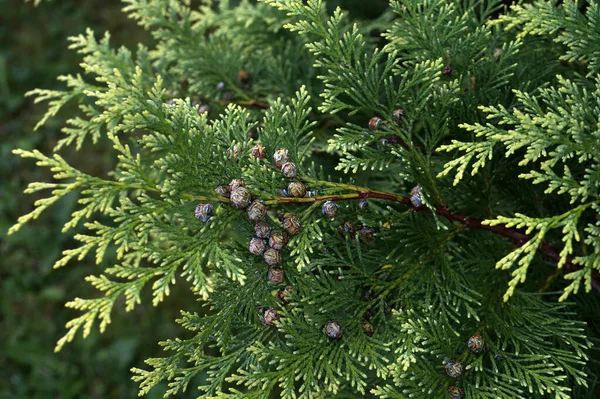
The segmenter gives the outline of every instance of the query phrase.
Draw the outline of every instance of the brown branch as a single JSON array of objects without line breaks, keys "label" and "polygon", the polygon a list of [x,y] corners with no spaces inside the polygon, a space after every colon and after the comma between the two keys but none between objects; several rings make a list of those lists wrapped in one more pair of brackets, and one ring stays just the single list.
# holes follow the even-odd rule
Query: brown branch
[{"label": "brown branch", "polygon": [[[286,203],[312,203],[328,201],[336,201],[365,199],[369,198],[387,200],[401,203],[408,206],[414,211],[431,211],[431,209],[424,205],[416,207],[412,204],[410,198],[390,193],[375,191],[366,188],[344,184],[340,184],[325,182],[319,182],[332,186],[355,189],[356,191],[350,194],[328,195],[304,198],[282,197],[265,201],[267,205]],[[459,213],[453,213],[445,206],[438,205],[433,208],[437,214],[444,217],[449,221],[460,223],[471,229],[486,230],[510,239],[513,243],[519,247],[527,243],[531,238],[531,236],[501,225],[496,225],[492,226],[484,224],[478,219],[469,217]],[[537,249],[554,261],[559,262],[561,258],[559,254],[550,242],[543,241]],[[572,257],[568,257],[563,267],[566,272],[573,272],[581,269],[582,267],[574,263]],[[600,275],[597,273],[592,273],[592,286],[596,291],[600,292]]]},{"label": "brown branch", "polygon": [[[519,247],[527,243],[532,238],[528,235],[501,225],[490,226],[482,224],[481,220],[467,217],[463,215],[450,212],[447,207],[441,206],[435,206],[436,213],[451,221],[458,222],[464,224],[469,228],[487,230],[508,238],[510,239]],[[556,262],[560,261],[561,257],[551,243],[544,241],[539,245],[538,249],[548,257]],[[573,272],[583,268],[573,262],[573,258],[569,256],[562,268],[567,272]],[[596,291],[600,292],[600,275],[593,273],[591,285]],[[414,210],[429,210],[424,205]]]}]

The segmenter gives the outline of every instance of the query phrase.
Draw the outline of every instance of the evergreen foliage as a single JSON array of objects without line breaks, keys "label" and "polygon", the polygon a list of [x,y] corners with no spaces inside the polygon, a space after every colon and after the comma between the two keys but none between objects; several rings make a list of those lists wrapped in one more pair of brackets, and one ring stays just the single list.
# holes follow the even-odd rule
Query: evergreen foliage
[{"label": "evergreen foliage", "polygon": [[[76,298],[66,305],[80,311],[56,346],[59,351],[81,331],[86,337],[97,322],[103,332],[121,300],[129,311],[140,303],[143,289],[151,291],[156,306],[185,281],[201,303],[181,312],[185,336],[161,342],[167,356],[147,360],[149,369],[133,368],[142,396],[163,380],[170,382],[166,396],[176,395],[192,384],[201,398],[267,398],[274,394],[286,398],[354,397],[409,398],[448,397],[449,386],[459,386],[468,398],[593,398],[596,381],[592,343],[600,332],[583,309],[597,308],[597,293],[584,294],[596,286],[600,267],[600,83],[598,72],[598,4],[537,2],[504,8],[499,1],[394,0],[378,19],[362,20],[338,8],[331,12],[322,0],[212,1],[193,8],[190,0],[124,0],[126,13],[154,36],[153,48],[112,49],[108,32],[99,41],[92,30],[72,39],[71,47],[83,55],[83,75],[61,77],[65,91],[34,90],[36,101],[49,101],[49,109],[39,128],[68,102],[78,101],[80,113],[69,118],[53,154],[14,150],[53,172],[55,183],[32,183],[26,192],[52,191],[10,229],[13,233],[71,192],[78,191],[80,207],[64,227],[64,233],[83,225],[85,231],[74,236],[81,246],[65,251],[55,268],[92,255],[102,265],[107,250],[116,252],[119,262],[86,279],[101,292],[96,299]],[[284,217],[297,215],[303,225],[281,251],[286,283],[269,284],[264,260],[246,250],[255,225],[214,188],[242,178],[251,194],[269,207],[267,221],[277,230],[287,229]],[[57,153],[66,147],[82,148],[103,139],[111,141],[118,164],[108,176],[96,177],[78,170]],[[270,160],[277,149],[285,147],[310,195],[299,197],[280,191],[290,183]],[[206,224],[193,216],[198,202],[215,206]],[[470,352],[466,342],[479,333],[486,345],[480,354]],[[333,218],[325,217],[320,207],[327,200],[340,204]],[[264,159],[250,154],[257,142],[268,150]],[[326,335],[324,327],[334,320],[342,330]]]}]

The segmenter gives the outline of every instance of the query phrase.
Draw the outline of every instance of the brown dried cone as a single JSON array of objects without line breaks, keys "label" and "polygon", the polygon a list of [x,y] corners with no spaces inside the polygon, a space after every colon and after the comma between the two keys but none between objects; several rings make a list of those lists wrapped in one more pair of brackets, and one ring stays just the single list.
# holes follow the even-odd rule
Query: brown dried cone
[{"label": "brown dried cone", "polygon": [[375,230],[372,228],[367,226],[363,226],[360,232],[361,237],[367,242],[369,243],[373,241],[374,240],[374,236]]},{"label": "brown dried cone", "polygon": [[326,201],[322,206],[322,214],[327,217],[330,218],[334,217],[336,212],[339,207],[339,206],[336,202],[330,201]]},{"label": "brown dried cone", "polygon": [[251,195],[249,191],[244,187],[239,187],[231,192],[230,197],[230,201],[231,205],[235,207],[235,208],[244,209],[250,204],[251,199]]},{"label": "brown dried cone", "polygon": [[268,265],[273,266],[279,264],[281,261],[281,257],[279,251],[272,248],[269,248],[264,252],[263,257],[265,261]]},{"label": "brown dried cone", "polygon": [[211,217],[214,210],[214,208],[212,204],[203,204],[201,203],[196,206],[194,213],[196,218],[206,223],[207,222],[209,221]]},{"label": "brown dried cone", "polygon": [[397,125],[401,125],[402,121],[402,119],[404,116],[404,110],[402,109],[397,109],[393,111],[393,115],[392,115],[394,120]]},{"label": "brown dried cone", "polygon": [[247,83],[250,77],[250,76],[249,72],[245,70],[240,70],[237,76],[238,81],[243,84],[243,83]]},{"label": "brown dried cone", "polygon": [[282,301],[284,305],[290,303],[292,298],[292,294],[293,290],[291,286],[286,286],[286,287],[277,291],[275,296],[280,300]]},{"label": "brown dried cone", "polygon": [[449,386],[448,389],[448,394],[450,399],[462,399],[464,395],[464,390],[458,387],[454,386]]},{"label": "brown dried cone", "polygon": [[261,255],[265,252],[266,246],[264,240],[256,237],[251,239],[249,243],[248,248],[251,253],[255,255]]},{"label": "brown dried cone", "polygon": [[453,361],[448,361],[444,366],[445,372],[446,370],[447,375],[453,378],[457,378],[461,376],[463,374],[464,368],[461,362],[457,360],[451,360]]},{"label": "brown dried cone", "polygon": [[283,234],[280,232],[275,232],[270,235],[269,240],[269,246],[273,248],[279,250],[283,248],[287,242],[287,237]]},{"label": "brown dried cone", "polygon": [[417,208],[421,207],[423,203],[422,202],[421,194],[422,188],[418,185],[411,190],[410,196],[410,200],[413,207]]},{"label": "brown dried cone", "polygon": [[229,192],[233,192],[236,188],[245,186],[245,181],[242,179],[234,179],[230,182],[229,187]]},{"label": "brown dried cone", "polygon": [[254,200],[247,209],[247,213],[250,220],[255,221],[259,221],[259,220],[263,219],[267,212],[267,208],[264,202],[260,200]]},{"label": "brown dried cone", "polygon": [[297,216],[293,215],[288,214],[284,215],[283,226],[284,230],[290,235],[293,235],[299,232],[302,228],[302,224],[300,220]]},{"label": "brown dried cone", "polygon": [[229,198],[230,194],[230,190],[229,185],[219,185],[214,189],[215,193],[223,197]]},{"label": "brown dried cone", "polygon": [[255,235],[260,238],[268,238],[270,234],[271,230],[271,226],[268,223],[264,222],[259,222],[255,225],[254,232],[255,230]]},{"label": "brown dried cone", "polygon": [[285,279],[285,274],[284,269],[280,268],[273,267],[269,269],[268,274],[268,279],[271,283],[278,284],[282,284]]},{"label": "brown dried cone", "polygon": [[485,344],[483,339],[481,335],[480,334],[476,334],[469,338],[468,343],[467,345],[469,350],[474,354],[478,354],[482,352],[485,348]]},{"label": "brown dried cone", "polygon": [[371,118],[368,125],[370,130],[377,130],[382,126],[383,122],[384,121],[380,118],[378,117],[375,117]]},{"label": "brown dried cone", "polygon": [[302,182],[297,181],[295,182],[291,182],[288,186],[287,190],[290,196],[295,197],[303,197],[307,194],[306,188]]},{"label": "brown dried cone", "polygon": [[289,179],[293,179],[295,178],[297,174],[297,170],[296,165],[292,162],[285,162],[281,167],[281,171],[284,176]]},{"label": "brown dried cone", "polygon": [[235,144],[235,145],[227,150],[227,154],[229,159],[232,160],[237,160],[242,149],[242,146],[239,144]]},{"label": "brown dried cone", "polygon": [[256,158],[259,159],[261,159],[265,157],[266,155],[266,149],[263,145],[259,144],[255,144],[257,145],[254,145],[251,151],[251,155]]},{"label": "brown dried cone", "polygon": [[267,309],[261,308],[259,308],[259,317],[262,322],[266,325],[269,326],[275,326],[274,322],[280,319],[281,316],[275,311],[273,307],[271,307]]},{"label": "brown dried cone", "polygon": [[346,221],[345,223],[344,221],[343,227],[344,231],[349,234],[353,234],[355,231],[355,229],[352,223],[348,221]]},{"label": "brown dried cone", "polygon": [[279,168],[289,160],[288,157],[288,150],[284,148],[280,148],[275,151],[275,152],[273,156],[273,160],[275,165]]},{"label": "brown dried cone", "polygon": [[334,339],[338,339],[342,336],[343,332],[342,328],[341,327],[337,322],[333,321],[329,321],[324,327],[324,331],[328,337]]}]

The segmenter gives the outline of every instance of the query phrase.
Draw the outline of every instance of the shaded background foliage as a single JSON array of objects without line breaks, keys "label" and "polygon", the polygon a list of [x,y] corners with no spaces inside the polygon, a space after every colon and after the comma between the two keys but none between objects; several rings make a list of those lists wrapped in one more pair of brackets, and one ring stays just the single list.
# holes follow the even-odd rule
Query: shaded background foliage
[{"label": "shaded background foliage", "polygon": [[[49,153],[60,137],[61,118],[52,119],[38,133],[32,130],[47,109],[45,104],[36,105],[23,95],[34,88],[61,89],[61,83],[56,81],[58,74],[78,73],[80,57],[68,48],[67,38],[84,32],[89,26],[98,34],[110,30],[113,43],[133,48],[137,42],[147,42],[150,38],[123,14],[119,0],[64,0],[41,4],[37,7],[19,0],[0,0],[0,147],[0,399],[34,398],[131,398],[137,396],[138,386],[130,380],[130,367],[142,365],[144,359],[159,355],[162,351],[156,343],[178,333],[174,321],[179,315],[179,309],[198,310],[189,290],[174,291],[159,309],[154,309],[146,299],[130,314],[125,314],[124,307],[119,307],[113,316],[113,322],[102,336],[95,329],[87,340],[78,339],[67,349],[57,354],[53,352],[56,342],[64,333],[64,325],[74,314],[62,305],[72,297],[91,297],[99,294],[82,278],[101,270],[90,258],[75,267],[52,270],[52,266],[64,249],[72,248],[76,243],[60,233],[61,227],[75,208],[76,197],[71,196],[14,235],[7,237],[7,231],[20,215],[29,212],[38,196],[25,196],[21,193],[30,181],[48,181],[50,177],[47,170],[35,167],[10,153],[15,148],[34,149]],[[115,161],[103,150],[110,145],[102,141],[96,146],[89,145],[78,152],[68,150],[63,155],[87,173],[102,176]],[[341,6],[360,19],[375,18],[385,10],[388,1],[338,0],[328,2],[329,7]],[[165,387],[152,390],[148,398],[160,398],[164,392]],[[70,104],[63,112],[67,114],[77,104]]]}]

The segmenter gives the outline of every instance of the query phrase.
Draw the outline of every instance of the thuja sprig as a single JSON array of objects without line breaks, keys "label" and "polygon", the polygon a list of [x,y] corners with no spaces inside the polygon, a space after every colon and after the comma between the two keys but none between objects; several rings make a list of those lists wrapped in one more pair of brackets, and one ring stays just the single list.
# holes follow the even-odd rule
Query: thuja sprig
[{"label": "thuja sprig", "polygon": [[[581,281],[598,288],[594,267],[598,263],[600,228],[592,212],[598,213],[597,82],[556,78],[558,88],[531,73],[532,44],[485,22],[498,11],[499,2],[460,3],[443,0],[391,1],[391,11],[370,26],[338,8],[329,18],[325,1],[275,0],[210,3],[193,10],[188,0],[125,0],[129,14],[155,37],[153,49],[140,48],[136,56],[126,49],[112,50],[107,37],[97,42],[91,32],[73,39],[73,47],[84,55],[84,77],[65,77],[69,92],[33,92],[50,103],[50,118],[70,99],[81,100],[80,118],[71,120],[59,147],[110,138],[118,155],[118,166],[105,180],[83,175],[58,156],[21,152],[53,170],[58,183],[35,183],[30,190],[51,189],[53,195],[39,203],[42,211],[68,191],[81,190],[82,206],[68,227],[99,214],[103,217],[85,224],[87,232],[76,236],[81,246],[65,251],[57,267],[94,252],[98,263],[114,248],[118,262],[87,280],[105,296],[95,299],[76,299],[67,305],[85,312],[71,323],[57,350],[82,330],[86,336],[95,322],[106,328],[114,305],[122,299],[128,311],[140,304],[142,290],[151,289],[155,306],[168,296],[180,275],[208,308],[198,313],[184,312],[180,322],[191,334],[162,343],[171,356],[147,361],[152,371],[134,369],[143,394],[163,380],[169,381],[167,395],[176,395],[198,380],[203,397],[265,398],[276,393],[285,398],[324,396],[437,397],[523,398],[528,393],[568,398],[571,382],[585,386],[588,343],[581,323],[552,297],[516,290],[537,252],[546,254],[574,280],[564,293],[575,292]],[[321,163],[344,173],[364,173],[370,187],[329,179],[308,163],[324,151],[330,157]],[[541,206],[536,218],[515,211],[521,207],[535,208],[541,195],[530,184],[547,184],[547,195],[569,195],[571,210],[561,210],[562,203]],[[505,172],[515,182],[517,163],[536,169],[523,171],[524,198],[517,198],[493,177]],[[506,273],[492,272],[497,259],[504,268],[518,267],[508,284],[511,301],[503,302]],[[514,28],[524,24],[530,9],[517,7]],[[385,30],[384,40],[371,37],[369,32]],[[561,229],[564,245],[550,242]],[[411,190],[397,192],[411,182],[419,183]],[[445,177],[456,170],[455,186]],[[466,182],[467,170],[476,172],[473,180]],[[316,122],[334,118],[335,126]],[[589,6],[591,22],[598,8]]]}]

